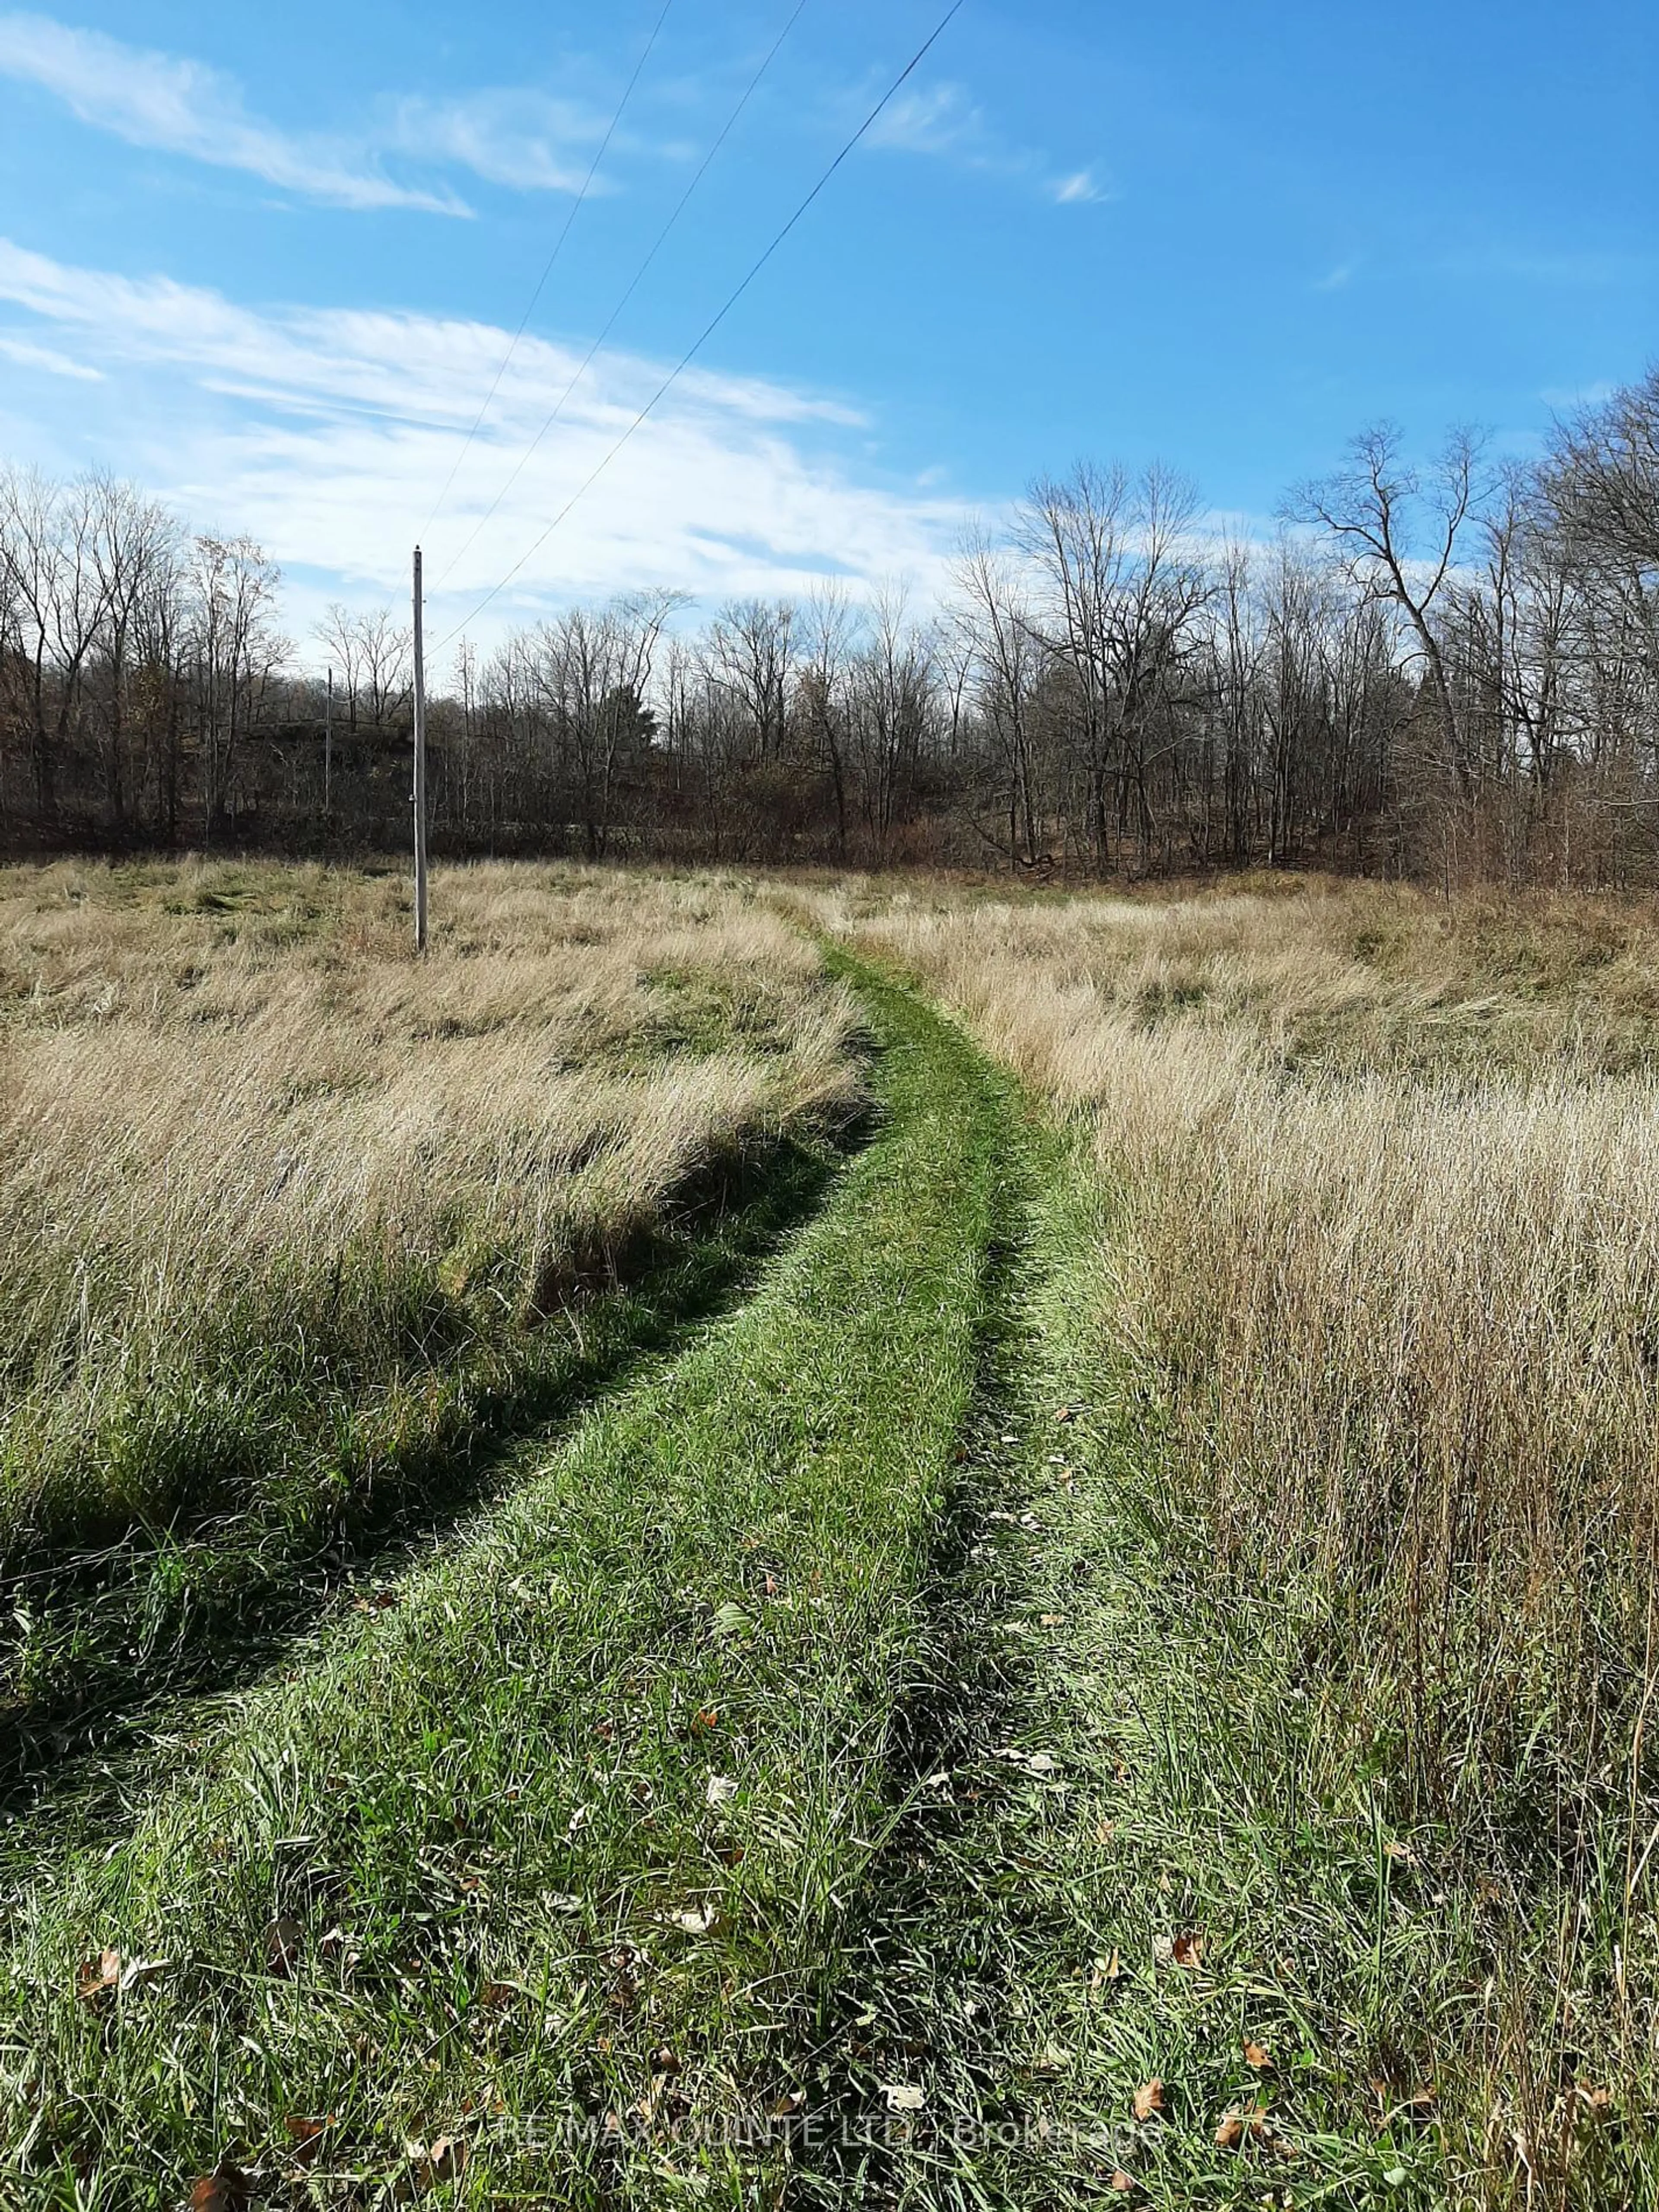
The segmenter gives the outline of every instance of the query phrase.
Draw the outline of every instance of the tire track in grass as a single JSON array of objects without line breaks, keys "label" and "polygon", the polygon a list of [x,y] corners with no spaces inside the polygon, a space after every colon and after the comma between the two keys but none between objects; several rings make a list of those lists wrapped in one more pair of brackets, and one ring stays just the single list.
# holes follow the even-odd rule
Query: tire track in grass
[{"label": "tire track in grass", "polygon": [[803,2129],[789,2204],[914,2212],[1068,2212],[1089,2205],[1395,2208],[1407,2212],[1474,2202],[1449,2185],[1438,2132],[1408,2111],[1386,2117],[1375,2102],[1368,2052],[1432,2011],[1424,1965],[1458,1966],[1415,1895],[1376,1900],[1377,1838],[1345,1812],[1251,1796],[1251,1729],[1286,1724],[1282,1684],[1251,1667],[1249,1622],[1220,1622],[1202,1600],[1201,1563],[1175,1559],[1145,1509],[1152,1435],[1129,1363],[1110,1340],[1114,1201],[1085,1146],[1027,1126],[1010,1175],[1011,1242],[987,1331],[967,1452],[930,1585],[915,1686],[889,1786],[893,1821],[823,1990],[811,2084],[818,2121]]},{"label": "tire track in grass", "polygon": [[974,1384],[1007,1139],[1007,1089],[956,1032],[903,992],[853,969],[884,1047],[875,1080],[886,1123],[744,1308],[712,1328],[673,1368],[593,1414],[452,1555],[410,1572],[387,1608],[336,1623],[295,1676],[242,1698],[112,1850],[52,1852],[5,1899],[0,1954],[0,2200],[25,2208],[175,2206],[203,2176],[220,2177],[219,2204],[368,2205],[416,2194],[476,2205],[772,2202],[791,2153],[773,2115],[800,2096],[799,2024],[815,2002],[883,1829],[894,1716],[915,1691],[928,1560]]},{"label": "tire track in grass", "polygon": [[[245,1685],[272,1667],[353,1590],[405,1571],[417,1547],[444,1543],[511,1478],[526,1435],[546,1436],[673,1357],[699,1328],[752,1289],[764,1260],[821,1204],[833,1175],[865,1134],[861,1121],[831,1135],[793,1131],[705,1176],[658,1225],[630,1275],[551,1319],[512,1361],[487,1357],[473,1376],[436,1370],[426,1380],[441,1401],[425,1433],[326,1526],[260,1526],[253,1516],[207,1531],[171,1532],[83,1562],[0,1579],[0,1609],[10,1609],[32,1649],[26,1692],[0,1713],[0,1813],[12,1831],[0,1863],[15,1852],[17,1822],[27,1814],[91,1829],[119,1818],[123,1802],[180,1735],[200,1735],[204,1698]],[[32,1650],[49,1649],[52,1668],[43,1681]]]}]

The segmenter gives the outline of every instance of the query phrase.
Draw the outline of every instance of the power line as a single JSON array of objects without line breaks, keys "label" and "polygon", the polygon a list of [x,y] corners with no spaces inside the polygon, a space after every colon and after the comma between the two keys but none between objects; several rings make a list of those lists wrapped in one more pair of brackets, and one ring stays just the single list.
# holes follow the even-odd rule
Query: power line
[{"label": "power line", "polygon": [[434,588],[441,588],[496,512],[549,431],[561,416],[568,401],[613,329],[714,161],[742,116],[776,56],[808,3],[808,0],[798,2],[611,314],[552,409],[463,544],[449,560]]},{"label": "power line", "polygon": [[532,544],[454,629],[441,640],[437,651],[449,645],[495,599],[561,524],[643,424],[755,281],[960,11],[965,0],[952,0],[933,29],[846,143],[685,353],[609,450]]},{"label": "power line", "polygon": [[495,398],[520,340],[568,237],[645,68],[653,52],[674,0],[664,0],[664,3],[552,248],[489,391],[422,528],[422,535],[427,534],[445,501],[462,465]]}]

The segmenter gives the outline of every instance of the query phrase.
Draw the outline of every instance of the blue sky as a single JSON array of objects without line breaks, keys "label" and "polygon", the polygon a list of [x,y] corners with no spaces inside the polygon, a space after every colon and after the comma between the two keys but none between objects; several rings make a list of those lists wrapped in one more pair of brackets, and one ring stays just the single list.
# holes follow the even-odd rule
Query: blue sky
[{"label": "blue sky", "polygon": [[[826,571],[936,592],[964,522],[1082,453],[1183,467],[1215,515],[1265,529],[1287,483],[1331,462],[1352,429],[1387,414],[1426,448],[1452,420],[1486,425],[1503,448],[1527,451],[1558,407],[1638,374],[1659,351],[1659,12],[1644,0],[1404,0],[1390,10],[1210,1],[1139,11],[1074,0],[969,0],[935,50],[653,419],[477,625],[479,636],[561,599],[635,582],[683,585],[707,602],[750,589],[801,590]],[[794,8],[796,0],[675,0],[478,438],[465,441],[663,3],[296,0],[258,9],[133,0],[20,11],[0,2],[0,455],[64,471],[93,463],[137,477],[205,526],[258,535],[289,569],[298,629],[328,599],[386,597],[423,532],[439,625],[454,622],[534,541],[937,19],[944,0],[809,0],[661,254],[494,516],[476,526],[609,318],[640,259]]]}]

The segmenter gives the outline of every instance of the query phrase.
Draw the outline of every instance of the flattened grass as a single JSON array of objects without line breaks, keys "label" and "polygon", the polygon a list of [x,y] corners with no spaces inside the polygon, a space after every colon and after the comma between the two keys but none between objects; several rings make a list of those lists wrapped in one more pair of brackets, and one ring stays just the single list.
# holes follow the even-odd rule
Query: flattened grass
[{"label": "flattened grass", "polygon": [[[1176,1895],[1224,1894],[1279,1938],[1254,1980],[1270,1992],[1310,1989],[1304,2157],[1278,2188],[1364,2191],[1341,2122],[1384,2124],[1398,2191],[1414,2185],[1413,2143],[1444,2154],[1425,2185],[1449,2204],[1596,2208],[1653,2199],[1659,2039],[1659,1759],[1654,1738],[1656,1455],[1651,1320],[1659,1295],[1651,926],[1642,909],[1580,900],[1475,909],[1363,888],[1297,897],[890,908],[855,934],[921,974],[1094,1146],[1103,1206],[1095,1265],[1072,1295],[1123,1360],[1128,1421],[1114,1481],[1135,1502],[1113,1549],[1121,1603],[1099,1623],[1147,1711],[1166,1877]],[[1376,1929],[1375,1990],[1356,1981],[1366,1928]],[[1312,2161],[1321,2130],[1339,2137],[1322,2179]],[[1260,1878],[1239,1887],[1260,1833]]]},{"label": "flattened grass", "polygon": [[14,1838],[0,1990],[8,2096],[0,2116],[0,2191],[21,2207],[173,2206],[195,2177],[234,2169],[279,2199],[342,2204],[429,2183],[465,2202],[750,2203],[782,2178],[787,2150],[769,2117],[799,2087],[804,2037],[851,1897],[884,1831],[889,1735],[914,1662],[925,1563],[971,1389],[1000,1183],[1006,1100],[969,1047],[899,993],[874,996],[887,1048],[877,1079],[888,1122],[746,1307],[711,1330],[673,1369],[599,1412],[479,1526],[403,1580],[386,1608],[345,1614],[277,1680],[213,1719],[185,1773],[139,1804],[113,1847],[58,1850],[39,1828]]},{"label": "flattened grass", "polygon": [[193,865],[0,870],[0,1562],[9,1601],[0,1648],[0,1782],[27,1768],[62,1727],[201,1673],[227,1638],[290,1615],[349,1555],[453,1490],[457,1455],[594,1382],[720,1269],[720,1215],[761,1178],[801,1187],[859,1109],[854,1009],[805,945],[728,884],[515,866],[442,872],[432,955],[418,964],[409,951],[400,883],[346,870]]}]

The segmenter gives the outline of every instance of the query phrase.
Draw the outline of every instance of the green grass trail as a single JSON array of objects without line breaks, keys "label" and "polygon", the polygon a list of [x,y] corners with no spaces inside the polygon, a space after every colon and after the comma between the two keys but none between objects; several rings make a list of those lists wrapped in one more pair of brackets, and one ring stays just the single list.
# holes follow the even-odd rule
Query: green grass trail
[{"label": "green grass trail", "polygon": [[[1439,2137],[1400,2089],[1387,2118],[1366,2072],[1393,2046],[1406,2082],[1423,2013],[1423,1927],[1391,1886],[1375,1826],[1346,1810],[1262,1801],[1257,1725],[1285,1708],[1279,1685],[1250,1670],[1248,1623],[1218,1621],[1201,1595],[1201,1570],[1156,1527],[1157,1461],[1130,1366],[1109,1336],[1112,1200],[1081,1146],[1028,1125],[1016,1140],[1024,1215],[984,1345],[979,1398],[929,1608],[902,1816],[844,1935],[840,1981],[825,2015],[817,2095],[851,2123],[830,2129],[796,2183],[800,2203],[1052,2209],[1129,2200],[1155,2206],[1438,2206],[1448,2202]],[[1236,2112],[1242,2141],[1218,2142],[1217,2128]]]},{"label": "green grass trail", "polygon": [[821,2020],[814,2099],[831,2116],[794,2181],[799,2206],[879,2205],[894,2212],[1060,2212],[1103,2203],[1278,2212],[1488,2212],[1498,2205],[1601,2212],[1659,2204],[1659,2162],[1637,2112],[1583,2135],[1566,2176],[1532,2186],[1514,2143],[1492,2130],[1503,2103],[1479,2054],[1502,1966],[1430,1832],[1395,1832],[1376,1769],[1326,1713],[1319,1685],[1287,1668],[1273,1589],[1241,1607],[1219,1596],[1161,1480],[1161,1411],[1121,1296],[1124,1211],[1084,1131],[1011,1123],[1011,1242],[983,1340],[977,1399],[932,1585],[894,1789],[901,1816],[861,1888]]},{"label": "green grass trail", "polygon": [[0,1598],[14,1627],[0,1708],[0,1809],[16,1810],[42,1790],[60,1790],[69,1753],[94,1751],[103,1761],[154,1731],[185,1693],[231,1686],[269,1666],[275,1649],[323,1612],[344,1580],[457,1519],[514,1474],[511,1440],[554,1427],[684,1344],[695,1328],[753,1285],[764,1256],[819,1203],[840,1152],[829,1135],[808,1130],[769,1137],[702,1175],[634,1255],[626,1279],[535,1330],[517,1330],[447,1360],[437,1352],[390,1387],[346,1397],[290,1372],[283,1389],[326,1443],[298,1478],[282,1480],[295,1425],[249,1375],[245,1400],[227,1382],[216,1387],[235,1410],[242,1457],[258,1459],[261,1479],[234,1510],[182,1512],[165,1526],[140,1522],[108,1549],[51,1559],[4,1577]]},{"label": "green grass trail", "polygon": [[[6,1856],[35,1869],[10,1897],[0,1956],[0,2203],[27,2211],[179,2205],[198,2176],[225,2177],[210,2207],[708,2205],[1039,2212],[1100,2203],[1422,2212],[1480,2203],[1480,2087],[1441,2068],[1483,1985],[1469,1918],[1433,1886],[1431,1838],[1393,1836],[1362,1766],[1305,1787],[1311,1707],[1248,1613],[1223,1612],[1164,1508],[1157,1406],[1112,1323],[1118,1204],[1083,1145],[1047,1128],[956,1032],[903,990],[849,963],[880,1035],[881,1129],[742,1309],[523,1467],[514,1492],[374,1612],[348,1613],[204,1730],[182,1777],[157,1787],[111,1849],[58,1848],[37,1821]],[[1585,2161],[1575,2207],[1646,2204],[1638,2146],[1613,2140]],[[117,1988],[77,1999],[76,1969],[110,1946]]]},{"label": "green grass trail", "polygon": [[14,1839],[0,1976],[0,2199],[11,2207],[173,2207],[216,2172],[220,2203],[370,2203],[428,2189],[463,2203],[750,2202],[784,2149],[737,2140],[798,2089],[803,2026],[884,1820],[890,1727],[909,1688],[927,1561],[971,1394],[1001,1176],[1006,1091],[957,1035],[899,991],[871,983],[885,1127],[739,1313],[717,1324],[666,1374],[601,1408],[446,1555],[410,1572],[385,1609],[347,1613],[274,1679],[206,1723],[197,1751],[107,1849],[57,1849],[42,1825]]}]

